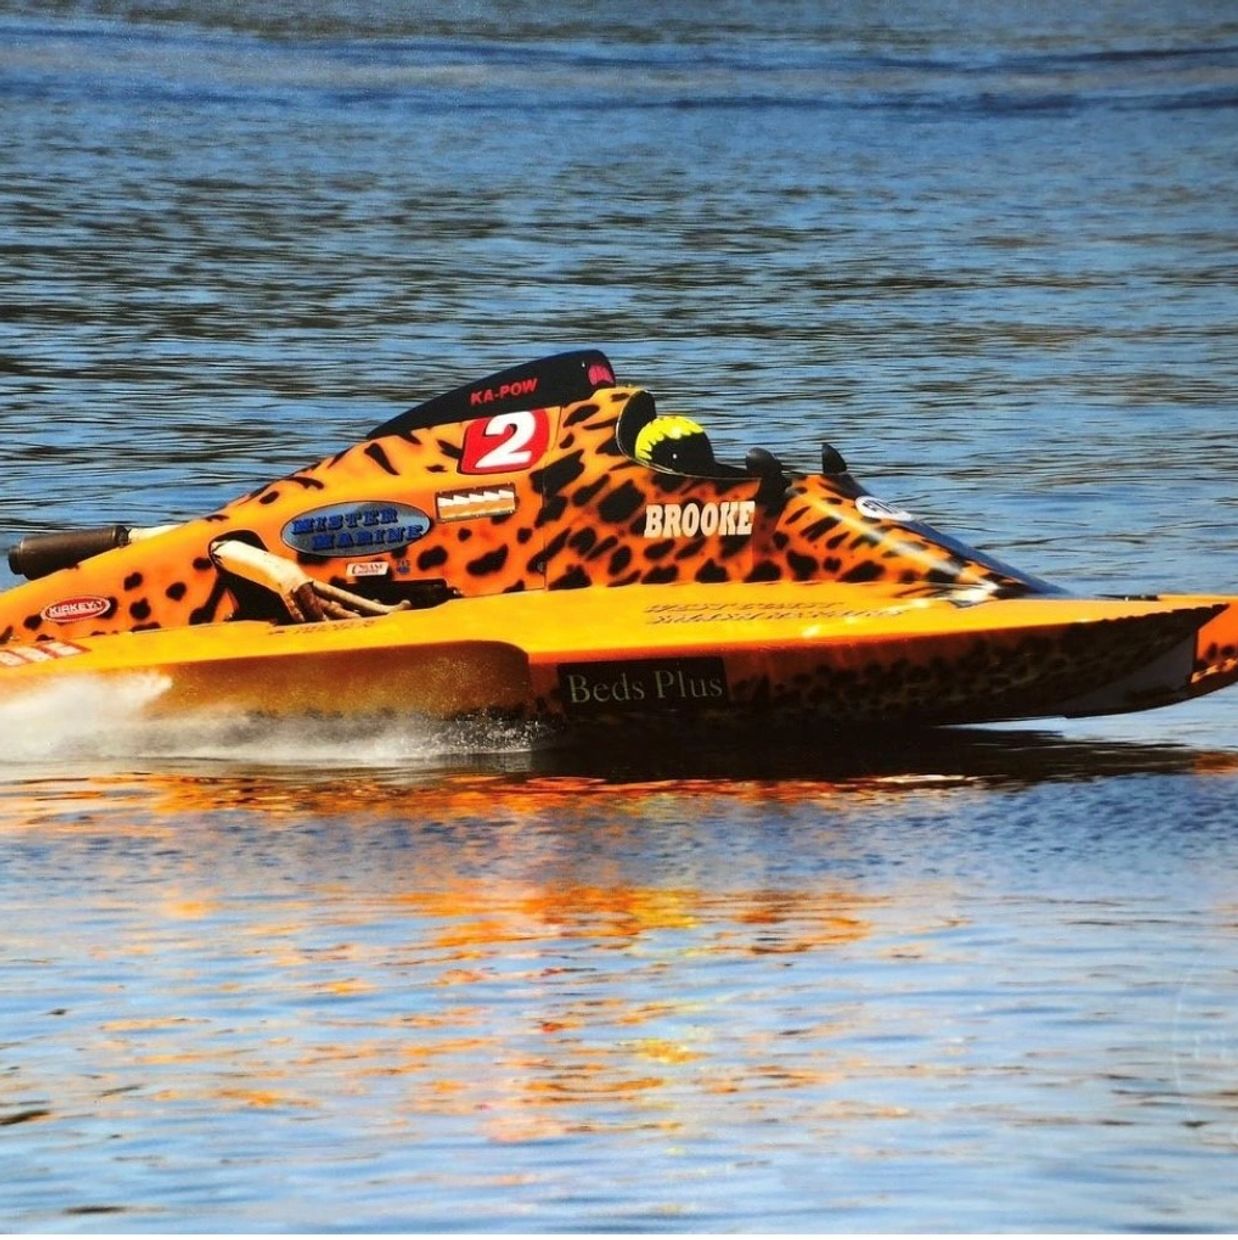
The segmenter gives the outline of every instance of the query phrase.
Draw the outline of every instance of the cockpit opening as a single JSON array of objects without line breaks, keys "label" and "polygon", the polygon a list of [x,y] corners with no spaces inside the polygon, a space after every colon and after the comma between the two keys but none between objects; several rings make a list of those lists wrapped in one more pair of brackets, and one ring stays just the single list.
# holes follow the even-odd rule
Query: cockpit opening
[{"label": "cockpit opening", "polygon": [[616,431],[616,441],[621,451],[629,458],[656,471],[698,478],[727,479],[750,477],[750,471],[717,461],[712,444],[704,428],[693,419],[681,414],[659,414],[653,397],[646,392],[638,392],[630,400],[620,416]]}]

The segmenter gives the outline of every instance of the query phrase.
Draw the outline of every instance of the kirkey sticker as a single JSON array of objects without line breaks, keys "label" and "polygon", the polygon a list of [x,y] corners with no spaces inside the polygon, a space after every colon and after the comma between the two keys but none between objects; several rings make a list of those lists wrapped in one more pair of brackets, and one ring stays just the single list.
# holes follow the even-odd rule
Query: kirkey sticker
[{"label": "kirkey sticker", "polygon": [[99,618],[106,615],[112,611],[115,600],[101,596],[85,595],[62,600],[45,607],[40,614],[43,619],[51,623],[64,624]]},{"label": "kirkey sticker", "polygon": [[441,492],[436,495],[436,509],[438,520],[445,522],[509,515],[516,511],[517,503],[515,486],[510,484],[496,485]]}]

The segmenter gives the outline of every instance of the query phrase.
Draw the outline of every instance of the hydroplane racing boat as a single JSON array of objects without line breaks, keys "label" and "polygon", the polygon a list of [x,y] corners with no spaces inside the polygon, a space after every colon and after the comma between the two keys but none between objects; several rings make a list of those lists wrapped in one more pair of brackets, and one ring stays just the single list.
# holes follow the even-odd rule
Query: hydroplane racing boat
[{"label": "hydroplane racing boat", "polygon": [[948,724],[1131,711],[1178,702],[1231,684],[1238,675],[1238,598],[1215,596],[1078,597],[976,551],[864,491],[833,447],[823,445],[821,473],[796,473],[759,448],[738,465],[717,461],[704,429],[687,417],[660,413],[648,391],[618,382],[605,355],[593,350],[556,355],[474,382],[394,416],[357,443],[189,522],[149,529],[121,526],[24,538],[9,554],[12,571],[31,579],[0,596],[0,702],[64,678],[155,675],[162,687],[151,709],[347,715],[375,712],[579,722],[743,718],[848,724]]}]

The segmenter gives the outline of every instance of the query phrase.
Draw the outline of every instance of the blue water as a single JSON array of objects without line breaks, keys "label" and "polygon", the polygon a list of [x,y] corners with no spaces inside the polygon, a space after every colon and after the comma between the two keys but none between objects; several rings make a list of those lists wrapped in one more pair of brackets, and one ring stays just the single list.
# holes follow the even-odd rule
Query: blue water
[{"label": "blue water", "polygon": [[[1238,747],[1234,691],[1148,715],[1039,728],[790,742],[545,750],[526,735],[462,729],[148,725],[139,683],[116,695],[77,689],[0,712],[0,1223],[15,1231],[1233,1229],[1236,1200]],[[755,3],[571,5],[176,3],[0,4],[0,545],[33,530],[187,517],[345,444],[417,398],[546,351],[598,345],[621,373],[706,425],[723,457],[758,443],[811,468],[826,437],[872,490],[1025,569],[1081,591],[1238,590],[1236,177],[1238,17],[1230,3],[998,6]]]}]

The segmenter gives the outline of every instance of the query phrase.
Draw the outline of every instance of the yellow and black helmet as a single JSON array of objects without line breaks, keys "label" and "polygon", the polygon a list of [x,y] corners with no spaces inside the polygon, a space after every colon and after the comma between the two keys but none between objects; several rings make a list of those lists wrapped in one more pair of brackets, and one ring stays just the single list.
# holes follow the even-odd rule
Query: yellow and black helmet
[{"label": "yellow and black helmet", "polygon": [[674,414],[658,415],[645,424],[637,434],[634,446],[634,455],[637,460],[651,467],[695,474],[709,473],[715,463],[713,449],[708,437],[700,425],[686,416]]}]

